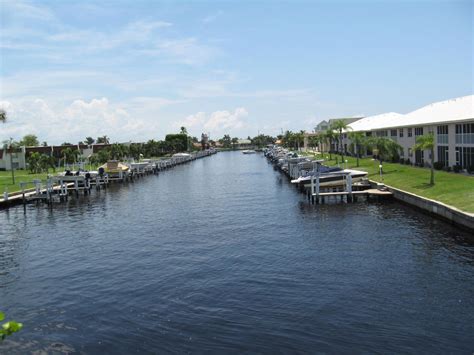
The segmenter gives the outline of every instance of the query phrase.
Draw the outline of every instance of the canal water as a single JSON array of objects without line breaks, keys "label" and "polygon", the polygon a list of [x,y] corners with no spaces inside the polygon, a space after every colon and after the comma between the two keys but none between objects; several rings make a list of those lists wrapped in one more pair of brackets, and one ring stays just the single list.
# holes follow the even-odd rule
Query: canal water
[{"label": "canal water", "polygon": [[474,248],[468,234],[398,203],[372,204],[361,203],[312,206],[262,156],[229,152],[202,159],[141,180],[75,199],[53,208],[29,206],[0,211],[0,308],[9,317],[24,323],[24,329],[0,345],[0,353],[22,353],[30,351],[102,353],[166,352],[265,353],[321,352],[340,353],[473,353],[474,347]]}]

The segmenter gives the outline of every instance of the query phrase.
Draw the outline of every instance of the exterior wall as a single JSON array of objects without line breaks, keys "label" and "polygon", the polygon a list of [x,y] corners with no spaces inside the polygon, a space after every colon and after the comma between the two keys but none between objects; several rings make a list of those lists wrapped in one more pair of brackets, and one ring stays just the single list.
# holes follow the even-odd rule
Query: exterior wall
[{"label": "exterior wall", "polygon": [[[458,163],[456,155],[456,147],[470,147],[474,149],[474,131],[468,142],[456,143],[456,125],[474,124],[474,119],[462,122],[430,125],[405,127],[398,127],[381,130],[370,131],[373,136],[377,136],[377,132],[385,131],[387,132],[385,137],[393,139],[403,147],[403,154],[401,157],[410,159],[411,163],[415,163],[416,156],[414,151],[410,152],[416,141],[415,128],[423,127],[423,135],[433,131],[435,136],[434,161],[435,162],[441,161],[442,157],[438,156],[438,147],[442,146],[447,147],[447,165],[451,167]],[[437,130],[438,126],[448,126],[448,135],[439,136]],[[429,165],[430,159],[430,151],[424,151],[424,161],[425,165]],[[348,151],[352,151],[349,148],[351,144],[350,139],[346,137],[343,141],[343,144],[347,144]],[[391,129],[397,129],[397,136],[391,136]],[[407,136],[410,128],[412,132],[412,137]],[[403,137],[400,137],[400,130],[403,130]],[[458,136],[458,142],[460,139]]]},{"label": "exterior wall", "polygon": [[0,156],[0,170],[11,170],[13,165],[14,169],[26,169],[26,162],[25,151],[24,147],[12,152],[8,150],[2,150],[2,154]]}]

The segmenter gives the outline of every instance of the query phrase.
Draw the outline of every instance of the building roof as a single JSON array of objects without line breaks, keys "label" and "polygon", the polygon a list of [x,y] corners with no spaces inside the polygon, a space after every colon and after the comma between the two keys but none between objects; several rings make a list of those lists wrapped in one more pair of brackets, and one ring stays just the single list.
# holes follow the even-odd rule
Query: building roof
[{"label": "building roof", "polygon": [[424,124],[452,122],[474,119],[474,95],[470,95],[454,99],[439,102],[428,105],[404,115],[404,116],[399,124],[401,126],[420,125]]},{"label": "building roof", "polygon": [[250,144],[252,143],[251,140],[247,139],[238,139],[238,144]]},{"label": "building roof", "polygon": [[404,116],[398,113],[392,112],[371,116],[366,117],[354,122],[349,125],[353,131],[367,131],[386,128],[387,127],[391,127],[398,124],[396,123]]},{"label": "building roof", "polygon": [[456,122],[474,119],[474,94],[462,97],[433,103],[411,112],[404,115],[393,112],[372,116],[365,117],[349,125],[353,131],[366,131],[399,127],[416,126],[445,123]]}]

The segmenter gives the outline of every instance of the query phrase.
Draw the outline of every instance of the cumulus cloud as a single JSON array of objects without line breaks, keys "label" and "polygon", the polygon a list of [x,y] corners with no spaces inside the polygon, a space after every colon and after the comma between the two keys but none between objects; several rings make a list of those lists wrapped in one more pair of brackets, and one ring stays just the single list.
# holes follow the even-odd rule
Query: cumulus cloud
[{"label": "cumulus cloud", "polygon": [[239,130],[247,127],[246,119],[248,115],[248,111],[243,107],[239,107],[232,111],[223,110],[214,112],[207,114],[204,112],[198,112],[188,116],[183,120],[175,122],[173,126],[175,128],[182,126],[189,128],[193,133],[198,134],[201,132],[210,132],[215,135],[230,133],[238,134]]},{"label": "cumulus cloud", "polygon": [[243,119],[249,115],[246,109],[241,107],[232,112],[226,111],[217,111],[211,114],[209,120],[205,123],[204,128],[207,130],[216,130],[229,129],[229,130],[242,128],[244,124]]},{"label": "cumulus cloud", "polygon": [[75,100],[66,106],[50,104],[45,99],[29,99],[16,102],[4,101],[0,102],[0,106],[6,110],[8,115],[8,121],[2,128],[0,132],[0,140],[12,137],[18,139],[27,134],[35,134],[41,139],[57,144],[67,141],[74,143],[88,136],[94,137],[106,134],[114,140],[146,139],[156,127],[153,123],[139,118],[131,114],[125,105],[113,104],[106,98],[94,98],[89,101],[79,99]]}]

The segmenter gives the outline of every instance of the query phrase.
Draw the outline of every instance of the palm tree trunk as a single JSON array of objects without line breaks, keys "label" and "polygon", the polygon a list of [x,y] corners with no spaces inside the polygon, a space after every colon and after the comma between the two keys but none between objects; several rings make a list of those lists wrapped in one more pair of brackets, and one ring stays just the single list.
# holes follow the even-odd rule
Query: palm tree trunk
[{"label": "palm tree trunk", "polygon": [[356,143],[356,155],[357,167],[359,167],[359,147]]},{"label": "palm tree trunk", "polygon": [[342,137],[342,130],[340,130],[339,140],[340,144],[341,163],[344,164],[344,151]]},{"label": "palm tree trunk", "polygon": [[434,165],[433,161],[434,155],[434,150],[432,147],[431,152],[431,167],[430,171],[431,169],[430,181],[430,185],[434,185]]}]

